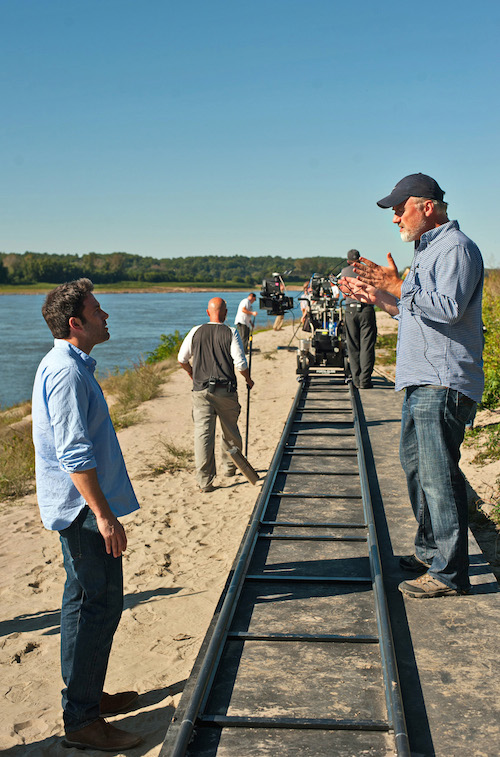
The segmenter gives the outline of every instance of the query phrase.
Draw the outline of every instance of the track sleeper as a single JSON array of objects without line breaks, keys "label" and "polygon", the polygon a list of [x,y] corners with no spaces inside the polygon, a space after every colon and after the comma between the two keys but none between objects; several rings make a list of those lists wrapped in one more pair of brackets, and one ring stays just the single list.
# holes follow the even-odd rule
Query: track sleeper
[{"label": "track sleeper", "polygon": [[322,718],[302,718],[241,716],[229,716],[205,714],[198,717],[196,723],[198,725],[207,726],[255,728],[279,728],[309,730],[315,729],[324,730],[382,731],[390,731],[390,726],[386,721]]}]

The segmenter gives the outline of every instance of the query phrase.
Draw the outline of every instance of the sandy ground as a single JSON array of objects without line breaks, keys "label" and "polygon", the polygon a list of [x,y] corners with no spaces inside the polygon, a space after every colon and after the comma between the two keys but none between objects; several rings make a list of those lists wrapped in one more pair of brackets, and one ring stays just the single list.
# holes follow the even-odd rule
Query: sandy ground
[{"label": "sandy ground", "polygon": [[[209,494],[199,494],[191,469],[154,476],[150,467],[162,463],[162,440],[192,450],[191,383],[184,371],[177,370],[163,386],[160,397],[142,405],[143,422],[119,433],[120,444],[142,509],[123,520],[130,543],[124,560],[125,609],[113,646],[106,685],[108,692],[134,688],[141,693],[140,707],[134,713],[116,718],[128,729],[145,735],[145,745],[134,750],[134,754],[157,756],[175,706],[207,628],[259,492],[260,483],[253,487],[243,476],[215,479],[220,488]],[[58,744],[62,729],[59,663],[59,614],[64,577],[58,535],[42,528],[34,494],[17,502],[0,504],[0,747],[9,755],[72,755]],[[251,394],[249,460],[263,477],[272,458],[298,386],[295,374],[295,354],[275,347],[288,344],[293,333],[289,326],[281,332],[266,331],[255,335],[251,371],[256,384]],[[247,390],[241,377],[239,397],[243,408],[239,428],[245,429]]]},{"label": "sandy ground", "polygon": [[[157,757],[170,720],[205,633],[257,497],[260,483],[253,487],[240,475],[232,479],[216,478],[219,488],[209,494],[199,494],[191,469],[154,476],[150,468],[162,463],[162,441],[192,450],[190,381],[180,369],[171,376],[158,398],[143,405],[143,422],[119,433],[119,439],[142,510],[124,519],[130,543],[124,560],[125,608],[112,650],[106,687],[109,692],[135,688],[141,695],[137,709],[112,721],[144,736],[144,744],[132,753]],[[59,614],[64,574],[57,534],[42,529],[34,494],[14,503],[0,503],[0,748],[3,754],[19,757],[81,754],[77,750],[63,749],[59,742],[62,729],[59,663]],[[256,383],[251,395],[249,461],[264,476],[276,447],[297,388],[294,353],[275,348],[288,345],[293,333],[290,325],[281,332],[256,333],[251,373]],[[240,386],[241,427],[244,432],[247,392],[242,379]],[[479,479],[492,488],[498,471],[479,469]],[[394,321],[379,314],[380,331],[392,330]],[[102,754],[88,750],[87,755]]]}]

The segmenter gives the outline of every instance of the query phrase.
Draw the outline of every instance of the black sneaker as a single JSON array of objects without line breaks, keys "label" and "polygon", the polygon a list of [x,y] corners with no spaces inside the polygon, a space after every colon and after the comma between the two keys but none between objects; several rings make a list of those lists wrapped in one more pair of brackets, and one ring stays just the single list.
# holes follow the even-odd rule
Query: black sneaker
[{"label": "black sneaker", "polygon": [[429,569],[430,565],[421,560],[414,554],[406,556],[400,557],[399,562],[401,568],[413,572],[420,573],[424,573]]}]

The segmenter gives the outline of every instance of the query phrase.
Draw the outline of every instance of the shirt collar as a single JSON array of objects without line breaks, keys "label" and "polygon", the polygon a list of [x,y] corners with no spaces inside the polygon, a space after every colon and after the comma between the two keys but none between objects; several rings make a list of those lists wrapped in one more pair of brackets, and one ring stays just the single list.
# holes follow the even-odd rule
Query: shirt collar
[{"label": "shirt collar", "polygon": [[420,242],[418,246],[417,251],[421,251],[424,249],[440,235],[445,233],[452,229],[459,230],[459,226],[458,221],[454,220],[441,225],[426,232],[421,236]]},{"label": "shirt collar", "polygon": [[54,338],[54,348],[64,350],[71,354],[76,358],[81,360],[89,371],[93,374],[96,367],[96,360],[67,340]]}]

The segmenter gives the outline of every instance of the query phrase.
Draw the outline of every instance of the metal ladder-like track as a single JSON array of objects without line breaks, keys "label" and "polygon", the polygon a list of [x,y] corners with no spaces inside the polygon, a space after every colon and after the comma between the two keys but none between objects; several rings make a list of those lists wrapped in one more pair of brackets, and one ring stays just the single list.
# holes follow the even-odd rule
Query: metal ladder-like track
[{"label": "metal ladder-like track", "polygon": [[386,755],[394,752],[402,757],[410,755],[390,626],[383,584],[358,412],[359,394],[338,370],[311,370],[301,383],[225,589],[163,745],[160,757],[202,756],[247,757],[258,755]]}]

